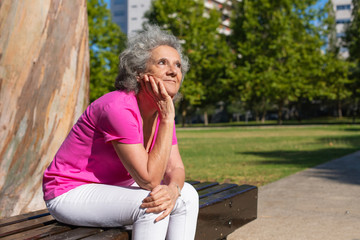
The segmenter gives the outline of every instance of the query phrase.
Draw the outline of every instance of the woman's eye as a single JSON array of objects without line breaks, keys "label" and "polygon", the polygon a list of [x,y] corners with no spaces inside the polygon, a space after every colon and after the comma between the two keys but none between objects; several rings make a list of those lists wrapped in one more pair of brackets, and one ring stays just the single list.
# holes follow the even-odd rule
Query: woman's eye
[{"label": "woman's eye", "polygon": [[181,68],[181,64],[179,63],[178,63],[175,65],[179,68]]},{"label": "woman's eye", "polygon": [[160,59],[159,64],[164,65],[165,64],[165,60],[161,60]]}]

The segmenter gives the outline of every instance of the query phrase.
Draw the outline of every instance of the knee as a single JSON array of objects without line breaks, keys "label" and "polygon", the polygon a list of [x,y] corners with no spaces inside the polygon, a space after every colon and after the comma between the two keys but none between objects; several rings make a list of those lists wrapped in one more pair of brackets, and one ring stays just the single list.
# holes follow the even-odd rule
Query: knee
[{"label": "knee", "polygon": [[181,192],[181,198],[188,204],[186,205],[190,204],[195,207],[198,208],[199,206],[199,197],[198,193],[194,187],[190,184],[185,182],[183,188]]}]

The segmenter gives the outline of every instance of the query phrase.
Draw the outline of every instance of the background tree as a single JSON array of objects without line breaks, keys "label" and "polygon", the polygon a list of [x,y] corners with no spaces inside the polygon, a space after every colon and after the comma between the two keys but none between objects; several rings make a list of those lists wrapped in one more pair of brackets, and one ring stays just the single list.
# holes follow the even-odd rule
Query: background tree
[{"label": "background tree", "polygon": [[126,39],[126,35],[122,33],[119,26],[112,21],[111,13],[103,0],[88,0],[87,2],[89,29],[90,62],[90,101],[93,101],[104,94],[115,89],[114,82],[118,72],[118,56],[125,47]]},{"label": "background tree", "polygon": [[351,96],[352,91],[350,87],[352,83],[348,76],[349,70],[351,64],[343,58],[341,56],[339,53],[343,43],[342,39],[338,39],[336,35],[336,25],[335,14],[332,2],[328,1],[325,6],[325,11],[327,14],[323,21],[324,29],[323,34],[328,37],[326,49],[326,53],[324,55],[323,75],[325,83],[325,86],[323,86],[323,91],[319,91],[318,97],[325,97],[336,102],[337,113],[337,117],[341,119],[343,115],[342,110],[343,101]]},{"label": "background tree", "polygon": [[235,83],[242,98],[248,102],[250,108],[258,109],[264,119],[269,103],[277,104],[278,114],[278,123],[281,124],[284,106],[290,101],[296,101],[300,98],[310,96],[314,78],[308,77],[320,75],[320,62],[321,55],[320,48],[322,44],[317,27],[310,23],[316,19],[317,13],[310,7],[317,2],[311,0],[303,1],[282,0],[278,1],[264,0],[244,0],[237,4],[232,20],[233,33],[231,37],[232,46],[236,50],[238,58],[236,63],[237,67],[236,72],[238,77]]},{"label": "background tree", "polygon": [[186,54],[189,58],[191,67],[180,90],[183,96],[180,103],[180,109],[182,117],[182,123],[184,126],[186,117],[189,111],[197,106],[202,106],[206,116],[206,106],[212,104],[221,97],[226,97],[225,91],[229,78],[229,68],[232,67],[230,50],[223,36],[219,34],[217,29],[220,25],[221,17],[219,11],[215,10],[206,11],[204,5],[204,1],[200,0],[176,0],[172,1],[160,0],[154,0],[150,10],[146,15],[150,23],[159,25],[164,29],[169,30],[183,42],[183,46]]},{"label": "background tree", "polygon": [[360,0],[352,0],[353,7],[352,12],[352,20],[347,29],[346,30],[346,34],[344,39],[345,45],[349,51],[349,61],[353,62],[353,66],[350,70],[350,75],[349,77],[352,81],[351,89],[352,89],[353,114],[354,122],[358,111],[359,111],[360,91]]},{"label": "background tree", "polygon": [[352,13],[352,20],[348,26],[346,30],[346,34],[344,39],[345,45],[348,48],[350,56],[349,60],[359,62],[360,60],[360,0],[353,0],[352,2],[353,6]]}]

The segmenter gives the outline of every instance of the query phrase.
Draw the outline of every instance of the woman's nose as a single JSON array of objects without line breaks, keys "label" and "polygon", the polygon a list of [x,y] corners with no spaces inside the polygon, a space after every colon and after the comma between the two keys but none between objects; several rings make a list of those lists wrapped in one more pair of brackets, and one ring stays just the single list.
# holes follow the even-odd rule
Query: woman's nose
[{"label": "woman's nose", "polygon": [[178,73],[178,69],[176,65],[169,65],[168,74],[171,76],[175,77]]}]

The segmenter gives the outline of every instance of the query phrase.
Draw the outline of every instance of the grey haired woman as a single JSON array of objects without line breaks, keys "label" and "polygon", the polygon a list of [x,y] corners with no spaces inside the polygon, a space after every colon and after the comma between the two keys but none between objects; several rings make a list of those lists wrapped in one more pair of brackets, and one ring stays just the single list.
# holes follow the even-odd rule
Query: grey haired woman
[{"label": "grey haired woman", "polygon": [[156,26],[150,26],[145,30],[129,39],[127,48],[120,56],[119,74],[115,82],[117,90],[104,95],[89,106],[76,123],[63,143],[49,166],[44,173],[43,182],[44,199],[50,212],[58,221],[74,225],[111,227],[133,225],[132,239],[158,239],[183,240],[194,239],[198,210],[198,194],[192,186],[184,182],[185,176],[184,166],[178,148],[174,122],[175,113],[173,101],[178,92],[188,67],[188,60],[183,56],[180,43],[174,36],[161,30]]}]

